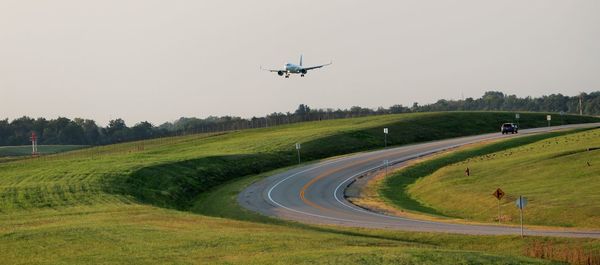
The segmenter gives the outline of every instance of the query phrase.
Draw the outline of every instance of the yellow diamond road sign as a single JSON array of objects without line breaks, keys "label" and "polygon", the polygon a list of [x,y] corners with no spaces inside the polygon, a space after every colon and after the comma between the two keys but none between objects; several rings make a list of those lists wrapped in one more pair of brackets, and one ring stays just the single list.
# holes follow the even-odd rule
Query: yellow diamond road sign
[{"label": "yellow diamond road sign", "polygon": [[498,199],[499,200],[506,194],[499,188],[498,188],[492,195]]}]

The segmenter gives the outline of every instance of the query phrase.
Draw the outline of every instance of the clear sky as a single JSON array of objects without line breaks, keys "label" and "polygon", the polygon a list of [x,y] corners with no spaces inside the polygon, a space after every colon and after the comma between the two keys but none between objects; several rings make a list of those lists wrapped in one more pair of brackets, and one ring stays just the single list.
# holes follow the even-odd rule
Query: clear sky
[{"label": "clear sky", "polygon": [[[486,90],[497,90],[520,96],[560,93],[574,95],[581,91],[600,91],[600,1],[503,0],[443,1],[285,1],[281,0],[245,1],[154,1],[150,0],[50,1],[1,0],[0,5],[0,118],[16,118],[24,115],[52,118],[59,116],[92,118],[105,125],[109,119],[121,117],[130,125],[145,119],[157,124],[184,116],[233,115],[247,117],[294,110],[300,102],[313,107],[346,108],[355,105],[371,107],[434,102],[440,98],[479,97]],[[333,66],[311,72],[305,77],[282,78],[273,73],[260,71],[258,67],[280,67],[287,62],[296,62],[302,52],[305,65],[335,62]]]}]

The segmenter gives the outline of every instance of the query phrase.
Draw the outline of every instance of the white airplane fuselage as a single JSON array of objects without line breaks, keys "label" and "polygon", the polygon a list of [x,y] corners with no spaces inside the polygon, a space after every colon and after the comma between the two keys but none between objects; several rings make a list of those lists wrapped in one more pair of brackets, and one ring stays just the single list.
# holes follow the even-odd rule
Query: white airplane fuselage
[{"label": "white airplane fuselage", "polygon": [[304,69],[300,66],[295,64],[289,63],[287,63],[284,67],[288,73],[297,74],[303,73],[307,72],[302,70]]}]

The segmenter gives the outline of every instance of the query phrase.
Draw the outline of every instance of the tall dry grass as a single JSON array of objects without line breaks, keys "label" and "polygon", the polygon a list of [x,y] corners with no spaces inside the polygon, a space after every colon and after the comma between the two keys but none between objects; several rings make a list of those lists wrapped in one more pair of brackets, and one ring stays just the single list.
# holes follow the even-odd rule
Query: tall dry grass
[{"label": "tall dry grass", "polygon": [[525,246],[525,255],[537,258],[566,262],[579,265],[600,265],[600,250],[596,249],[595,250],[587,249],[580,244],[576,245],[568,245],[556,244],[552,242],[540,241],[535,241]]}]

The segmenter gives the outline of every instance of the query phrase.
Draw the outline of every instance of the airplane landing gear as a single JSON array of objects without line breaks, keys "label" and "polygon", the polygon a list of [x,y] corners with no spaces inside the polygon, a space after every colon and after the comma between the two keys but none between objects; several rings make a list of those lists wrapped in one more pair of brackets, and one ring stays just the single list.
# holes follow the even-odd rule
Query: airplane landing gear
[{"label": "airplane landing gear", "polygon": [[289,75],[285,75],[285,78],[289,78],[291,76]]},{"label": "airplane landing gear", "polygon": [[301,74],[301,77],[304,77],[304,74]]}]

